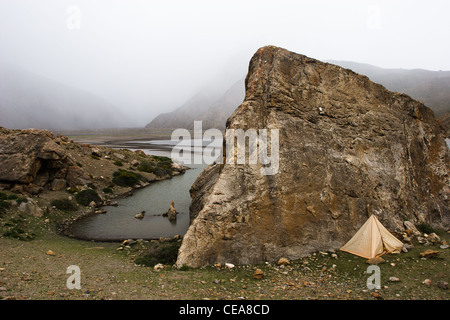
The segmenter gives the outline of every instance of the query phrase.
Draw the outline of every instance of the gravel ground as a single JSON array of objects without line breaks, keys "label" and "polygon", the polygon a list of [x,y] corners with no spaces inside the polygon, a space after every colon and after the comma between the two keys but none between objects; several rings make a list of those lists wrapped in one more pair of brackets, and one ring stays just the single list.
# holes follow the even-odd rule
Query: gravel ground
[{"label": "gravel ground", "polygon": [[[262,299],[266,300],[281,299],[303,299],[307,300],[324,299],[352,300],[395,299],[423,299],[446,300],[450,297],[448,289],[438,287],[438,283],[449,282],[449,249],[440,249],[438,245],[426,247],[418,245],[407,253],[384,256],[386,262],[380,265],[381,273],[381,289],[368,290],[366,280],[371,275],[366,273],[368,265],[364,259],[343,252],[329,253],[317,253],[296,261],[290,261],[289,265],[279,266],[275,263],[269,264],[229,267],[215,266],[198,269],[179,270],[169,265],[157,271],[150,267],[136,265],[134,259],[145,252],[151,243],[142,241],[130,246],[123,246],[119,243],[102,243],[77,240],[49,233],[30,241],[21,241],[16,239],[0,238],[0,299],[55,299],[59,300],[74,299],[116,299],[125,300],[162,299],[166,300],[179,299]],[[69,289],[66,282],[71,274],[67,273],[67,268],[72,265],[79,266],[81,273],[81,289]],[[427,249],[434,249],[440,252],[437,258],[421,259],[419,253]],[[256,269],[260,269],[263,273],[261,280],[253,277]],[[422,284],[426,279],[431,281],[430,285]],[[397,277],[398,281],[389,281],[390,277]],[[448,237],[448,233],[441,233],[442,237]]]}]

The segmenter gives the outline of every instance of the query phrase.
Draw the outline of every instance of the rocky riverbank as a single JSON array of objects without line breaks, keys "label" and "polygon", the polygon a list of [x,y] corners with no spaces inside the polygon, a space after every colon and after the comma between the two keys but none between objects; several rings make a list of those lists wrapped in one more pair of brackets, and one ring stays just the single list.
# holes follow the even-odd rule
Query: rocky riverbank
[{"label": "rocky riverbank", "polygon": [[74,142],[67,137],[44,130],[31,129],[23,130],[13,130],[0,128],[0,192],[4,195],[2,200],[2,210],[17,210],[25,217],[41,218],[44,214],[50,217],[60,217],[57,228],[61,233],[72,222],[88,214],[97,214],[104,213],[103,205],[115,205],[115,199],[132,195],[134,190],[146,187],[151,183],[167,179],[185,172],[188,168],[173,162],[170,158],[147,155],[141,150],[133,151],[125,149],[115,149]]}]

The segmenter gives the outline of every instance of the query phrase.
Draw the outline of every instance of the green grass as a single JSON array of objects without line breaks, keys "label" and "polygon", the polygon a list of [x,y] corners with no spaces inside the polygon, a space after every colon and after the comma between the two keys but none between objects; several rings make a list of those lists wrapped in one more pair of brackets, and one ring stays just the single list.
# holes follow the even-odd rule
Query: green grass
[{"label": "green grass", "polygon": [[120,169],[119,170],[113,173],[113,177],[112,182],[117,185],[124,187],[132,187],[137,184],[138,184],[142,177],[138,174],[133,172]]},{"label": "green grass", "polygon": [[55,209],[66,211],[75,211],[78,209],[76,205],[71,201],[67,199],[58,199],[51,201],[51,205],[55,207],[57,208]]},{"label": "green grass", "polygon": [[148,247],[145,252],[140,254],[135,260],[135,264],[146,266],[153,266],[159,263],[171,265],[176,262],[178,250],[181,244],[180,242],[175,242],[152,242]]},{"label": "green grass", "polygon": [[140,171],[151,173],[155,172],[154,171],[155,162],[154,164],[152,161],[145,160],[141,162],[137,168]]},{"label": "green grass", "polygon": [[111,194],[113,193],[113,189],[109,187],[106,187],[102,189],[103,192],[107,194]]},{"label": "green grass", "polygon": [[87,190],[83,190],[77,193],[75,197],[77,202],[82,205],[84,206],[88,206],[92,201],[97,202],[101,201],[100,197],[99,196],[95,190],[89,189],[85,189]]},{"label": "green grass", "polygon": [[119,160],[115,160],[113,163],[114,165],[119,166],[123,166],[123,162]]}]

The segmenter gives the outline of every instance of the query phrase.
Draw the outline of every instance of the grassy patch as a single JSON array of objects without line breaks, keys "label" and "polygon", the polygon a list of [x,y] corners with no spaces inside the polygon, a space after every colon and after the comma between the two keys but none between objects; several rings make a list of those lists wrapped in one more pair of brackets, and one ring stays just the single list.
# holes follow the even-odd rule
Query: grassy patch
[{"label": "grassy patch", "polygon": [[160,162],[167,162],[171,163],[173,162],[171,158],[163,156],[152,156],[153,158],[154,159]]},{"label": "grassy patch", "polygon": [[120,166],[123,166],[123,162],[119,160],[115,160],[113,163],[114,165],[122,167]]},{"label": "grassy patch", "polygon": [[113,189],[109,187],[106,187],[102,189],[103,192],[107,194],[111,194],[113,193]]},{"label": "grassy patch", "polygon": [[145,252],[141,254],[135,259],[135,263],[139,265],[148,266],[153,266],[159,263],[166,265],[171,265],[176,262],[178,250],[182,242],[171,241],[169,242],[151,242]]},{"label": "grassy patch", "polygon": [[79,204],[86,206],[92,201],[97,202],[101,201],[101,200],[99,196],[95,190],[89,189],[85,189],[87,190],[83,190],[76,194],[75,198]]},{"label": "grassy patch", "polygon": [[116,184],[117,185],[124,187],[132,187],[137,184],[138,184],[142,177],[138,174],[133,172],[128,171],[119,169],[119,170],[113,173],[113,177],[112,182]]},{"label": "grassy patch", "polygon": [[23,215],[19,214],[8,218],[10,219],[3,223],[2,228],[3,231],[2,236],[6,238],[14,238],[23,241],[28,241],[32,240],[37,236],[33,232],[27,231],[27,221]]},{"label": "grassy patch", "polygon": [[138,167],[136,168],[140,171],[151,173],[153,173],[154,172],[154,168],[155,164],[153,162],[149,161],[142,161]]},{"label": "grassy patch", "polygon": [[423,223],[418,225],[417,224],[417,228],[420,232],[428,234],[435,233],[435,232],[434,228],[429,225],[430,224]]},{"label": "grassy patch", "polygon": [[66,211],[75,211],[77,210],[77,206],[71,201],[67,199],[59,199],[51,201],[51,205],[55,207],[57,208],[55,209]]}]

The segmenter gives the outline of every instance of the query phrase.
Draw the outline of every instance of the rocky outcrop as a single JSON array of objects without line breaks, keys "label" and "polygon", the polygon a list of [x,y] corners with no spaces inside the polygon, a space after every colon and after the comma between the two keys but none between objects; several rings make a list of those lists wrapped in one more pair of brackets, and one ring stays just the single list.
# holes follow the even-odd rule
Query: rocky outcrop
[{"label": "rocky outcrop", "polygon": [[433,114],[430,109],[406,95],[392,92],[353,71],[272,46],[260,48],[251,59],[246,80],[246,95],[244,101],[227,121],[227,129],[279,129],[279,171],[273,175],[263,175],[260,164],[249,165],[213,164],[199,176],[191,191],[193,202],[190,213],[193,220],[184,238],[178,255],[177,264],[197,267],[218,263],[246,264],[277,260],[281,257],[296,259],[314,251],[340,248],[373,213],[390,230],[403,230],[403,221],[408,220],[415,224],[424,222],[439,227],[449,227],[448,197],[449,193],[449,152]]},{"label": "rocky outcrop", "polygon": [[65,179],[67,174],[67,170],[71,165],[75,165],[74,161],[67,156],[67,152],[57,143],[57,137],[53,135],[50,131],[34,129],[20,130],[10,130],[1,128],[0,133],[0,182],[14,184],[16,183],[26,185],[25,189],[32,187],[34,183],[41,187],[49,182],[58,179]]},{"label": "rocky outcrop", "polygon": [[[30,195],[40,195],[44,191],[64,191],[69,188],[74,191],[90,188],[98,190],[106,189],[110,192],[104,196],[111,197],[112,187],[118,194],[126,194],[132,189],[145,187],[151,182],[166,179],[185,172],[187,167],[164,158],[147,155],[141,150],[134,151],[128,150],[117,150],[85,144],[76,143],[61,135],[45,130],[32,129],[20,130],[13,130],[0,127],[0,188]],[[121,171],[125,176],[131,175],[134,179],[130,186],[121,179]]]}]

